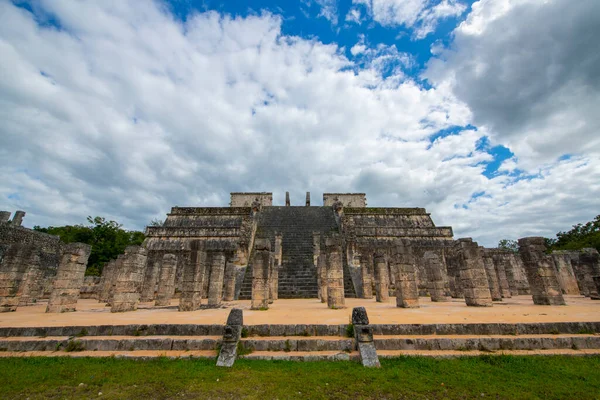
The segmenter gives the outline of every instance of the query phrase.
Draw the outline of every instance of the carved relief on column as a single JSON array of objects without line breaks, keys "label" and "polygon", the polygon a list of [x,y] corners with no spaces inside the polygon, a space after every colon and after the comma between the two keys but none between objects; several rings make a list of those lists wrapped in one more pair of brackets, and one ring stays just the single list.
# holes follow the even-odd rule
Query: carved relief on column
[{"label": "carved relief on column", "polygon": [[119,312],[136,311],[139,303],[147,259],[147,250],[139,246],[128,246],[125,250],[125,254],[121,256],[117,259],[117,274],[114,289],[114,294],[111,303],[111,312]]},{"label": "carved relief on column", "polygon": [[524,264],[528,279],[534,304],[539,305],[566,305],[556,276],[554,263],[552,257],[544,253],[546,249],[544,237],[527,237],[518,240],[520,254]]},{"label": "carved relief on column", "polygon": [[256,239],[254,251],[252,257],[252,288],[251,309],[260,310],[264,310],[268,309],[269,301],[269,269],[273,255],[272,255],[271,251],[270,241],[267,239]]},{"label": "carved relief on column", "polygon": [[444,261],[443,257],[440,253],[440,251],[426,250],[423,255],[423,258],[428,284],[427,286],[431,297],[431,302],[441,302],[448,301],[445,288],[444,271]]},{"label": "carved relief on column", "polygon": [[392,270],[395,275],[396,301],[397,307],[408,308],[419,308],[418,289],[416,277],[415,265],[411,247],[399,240],[394,242],[391,251],[391,258]]},{"label": "carved relief on column", "polygon": [[155,293],[157,285],[157,281],[159,280],[160,268],[163,259],[163,255],[159,253],[155,253],[153,254],[149,254],[143,283],[142,287],[142,291],[140,301],[143,302],[150,302],[155,300]]}]

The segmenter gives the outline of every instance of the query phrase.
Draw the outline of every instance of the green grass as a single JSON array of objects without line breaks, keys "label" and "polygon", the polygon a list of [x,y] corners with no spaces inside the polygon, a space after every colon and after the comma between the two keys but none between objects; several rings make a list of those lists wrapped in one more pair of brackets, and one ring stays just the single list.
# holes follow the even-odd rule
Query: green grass
[{"label": "green grass", "polygon": [[0,398],[60,399],[85,398],[120,399],[218,398],[283,399],[398,399],[514,399],[600,399],[600,357],[533,357],[483,356],[482,357],[441,360],[421,358],[401,358],[383,361],[380,370],[367,369],[355,362],[278,362],[238,360],[232,369],[216,368],[214,360],[180,360],[156,359],[149,361],[122,360],[112,358],[94,359],[46,358],[0,358]]}]

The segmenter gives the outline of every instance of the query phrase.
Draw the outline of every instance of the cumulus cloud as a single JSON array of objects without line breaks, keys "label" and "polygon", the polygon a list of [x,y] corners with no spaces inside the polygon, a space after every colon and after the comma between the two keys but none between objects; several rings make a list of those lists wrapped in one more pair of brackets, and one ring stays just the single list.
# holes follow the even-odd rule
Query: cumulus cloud
[{"label": "cumulus cloud", "polygon": [[439,21],[445,19],[462,15],[466,9],[466,6],[458,0],[443,0],[439,1],[425,0],[353,0],[353,4],[361,4],[367,7],[368,12],[376,22],[384,26],[403,26],[413,30],[413,39],[421,39],[434,32]]},{"label": "cumulus cloud", "polygon": [[[594,198],[600,198],[598,160],[587,154],[544,166],[542,170],[523,179],[520,153],[503,165],[502,173],[490,180],[481,174],[492,159],[481,138],[494,134],[486,127],[463,129],[473,122],[472,104],[456,99],[453,81],[439,75],[434,87],[425,87],[408,73],[414,67],[411,55],[399,51],[395,46],[373,45],[361,38],[351,58],[337,45],[282,34],[280,17],[267,13],[241,18],[210,12],[192,14],[180,22],[159,2],[118,1],[88,2],[49,0],[36,2],[35,15],[8,2],[0,2],[0,169],[0,208],[27,210],[26,225],[82,223],[87,215],[100,215],[123,222],[129,228],[142,229],[151,219],[164,216],[171,206],[225,206],[230,191],[274,191],[276,204],[283,204],[285,191],[290,191],[293,204],[303,204],[305,191],[312,191],[314,205],[322,192],[365,191],[372,206],[425,206],[439,225],[453,225],[457,236],[470,235],[491,246],[500,238],[540,232],[550,234],[574,222],[585,221]],[[549,212],[560,216],[548,221]]]},{"label": "cumulus cloud", "polygon": [[517,155],[522,169],[535,170],[538,165],[554,161],[565,154],[580,155],[598,154],[600,150],[600,116],[597,111],[600,103],[600,43],[597,39],[600,34],[600,2],[591,0],[574,2],[567,0],[537,1],[528,0],[482,0],[473,4],[471,13],[455,30],[452,45],[444,50],[436,49],[437,57],[431,60],[424,76],[437,85],[449,85],[454,94],[472,109],[475,125],[488,127],[493,139],[510,147]]}]

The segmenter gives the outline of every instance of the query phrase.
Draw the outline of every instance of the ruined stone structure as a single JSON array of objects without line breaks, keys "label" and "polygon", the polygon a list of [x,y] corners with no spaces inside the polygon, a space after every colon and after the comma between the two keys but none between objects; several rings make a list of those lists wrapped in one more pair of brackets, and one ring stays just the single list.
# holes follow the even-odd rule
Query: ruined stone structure
[{"label": "ruined stone structure", "polygon": [[177,259],[175,255],[171,254],[165,254],[163,257],[160,270],[160,276],[158,286],[158,290],[155,303],[156,306],[168,306],[175,292],[175,279],[177,263]]},{"label": "ruined stone structure", "polygon": [[458,240],[450,256],[456,258],[456,263],[459,267],[460,284],[463,290],[465,301],[468,306],[492,306],[492,300],[489,285],[482,255],[479,246],[469,238],[466,238]]},{"label": "ruined stone structure", "polygon": [[56,277],[53,283],[53,290],[48,302],[46,313],[59,313],[75,311],[77,302],[80,295],[80,291],[84,281],[84,277],[88,259],[91,252],[91,246],[80,243],[72,243],[64,246],[63,252],[60,264],[57,271]]},{"label": "ruined stone structure", "polygon": [[571,255],[565,251],[553,251],[552,256],[554,263],[556,275],[559,282],[560,287],[563,294],[575,295],[579,295],[580,291],[571,260]]},{"label": "ruined stone structure", "polygon": [[273,256],[271,252],[270,242],[266,239],[257,239],[255,242],[255,246],[252,261],[252,290],[251,309],[264,310],[268,309],[269,301],[269,274],[273,260]]},{"label": "ruined stone structure", "polygon": [[419,308],[418,289],[416,279],[416,274],[412,252],[412,247],[403,245],[402,241],[396,241],[393,246],[391,258],[392,262],[392,269],[395,275],[395,279],[396,291],[395,291],[397,307],[406,308]]},{"label": "ruined stone structure", "polygon": [[502,299],[501,289],[495,264],[491,252],[486,249],[482,247],[481,250],[485,270],[488,282],[488,286],[490,291],[491,297],[493,301],[501,301]]},{"label": "ruined stone structure", "polygon": [[578,265],[582,272],[582,276],[583,280],[582,284],[586,286],[587,292],[590,298],[594,300],[600,300],[600,293],[594,279],[595,277],[600,276],[600,255],[596,249],[590,248],[586,248],[579,252],[579,258]]},{"label": "ruined stone structure", "polygon": [[553,258],[545,253],[546,249],[545,242],[543,237],[529,237],[519,239],[519,252],[523,260],[526,270],[531,289],[534,304],[545,305],[564,305],[565,303],[556,274]]},{"label": "ruined stone structure", "polygon": [[139,246],[128,246],[125,250],[124,254],[119,256],[116,262],[116,272],[113,297],[111,301],[111,312],[123,312],[136,310],[140,300],[143,281],[147,257],[147,250]]}]

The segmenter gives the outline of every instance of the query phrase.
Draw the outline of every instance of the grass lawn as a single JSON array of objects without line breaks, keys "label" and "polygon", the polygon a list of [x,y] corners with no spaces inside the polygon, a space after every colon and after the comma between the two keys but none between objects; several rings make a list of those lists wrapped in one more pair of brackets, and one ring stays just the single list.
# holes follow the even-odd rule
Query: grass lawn
[{"label": "grass lawn", "polygon": [[536,357],[484,356],[483,357],[440,360],[424,358],[401,358],[382,361],[382,368],[377,370],[367,369],[355,362],[279,362],[238,360],[232,369],[216,368],[214,360],[180,360],[156,359],[149,361],[138,361],[109,358],[76,359],[64,358],[0,358],[0,399],[72,398],[139,399],[195,398],[308,399],[391,399],[395,398],[418,399],[512,398],[533,399],[600,399],[600,357]]}]

